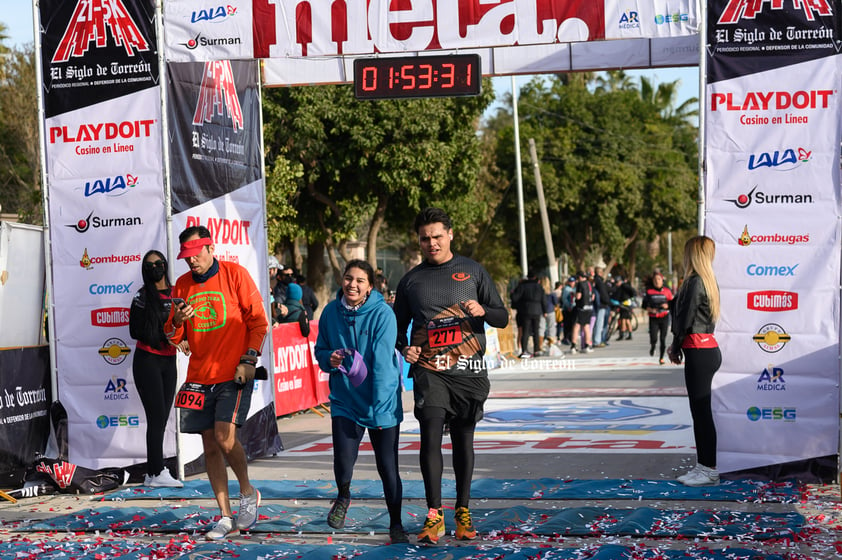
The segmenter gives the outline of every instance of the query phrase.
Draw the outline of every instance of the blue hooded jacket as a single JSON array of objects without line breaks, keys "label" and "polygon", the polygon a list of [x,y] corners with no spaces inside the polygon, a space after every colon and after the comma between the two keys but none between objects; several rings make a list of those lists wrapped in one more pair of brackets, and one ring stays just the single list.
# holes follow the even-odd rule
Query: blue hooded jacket
[{"label": "blue hooded jacket", "polygon": [[[341,302],[342,294],[341,289],[336,298],[325,307],[318,324],[319,330],[314,351],[321,370],[330,373],[329,384],[330,389],[331,415],[345,417],[366,428],[388,428],[398,425],[403,420],[401,373],[400,363],[395,348],[397,336],[397,323],[393,311],[378,291],[372,290],[366,302],[357,311],[350,311]],[[336,349],[352,348],[362,355],[369,374],[359,387],[353,387],[345,374],[330,366],[330,356]],[[343,362],[345,368],[350,369],[353,357],[346,357]]]}]

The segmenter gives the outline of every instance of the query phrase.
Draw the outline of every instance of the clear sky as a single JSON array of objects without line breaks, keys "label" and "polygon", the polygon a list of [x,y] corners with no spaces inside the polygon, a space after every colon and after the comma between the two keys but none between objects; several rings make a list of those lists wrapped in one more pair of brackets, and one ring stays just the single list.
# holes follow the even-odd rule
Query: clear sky
[{"label": "clear sky", "polygon": [[[0,4],[4,8],[0,14],[0,20],[8,27],[7,32],[10,38],[7,43],[11,46],[19,46],[33,41],[33,16],[31,0],[0,0]],[[677,80],[681,81],[678,97],[679,104],[690,97],[699,97],[699,90],[698,67],[689,68],[666,68],[626,71],[636,80],[639,75],[649,76],[654,85],[664,82],[671,82]],[[499,100],[506,93],[511,91],[511,77],[500,77],[493,80],[495,90]],[[532,76],[517,76],[516,83],[519,88],[530,80]]]}]

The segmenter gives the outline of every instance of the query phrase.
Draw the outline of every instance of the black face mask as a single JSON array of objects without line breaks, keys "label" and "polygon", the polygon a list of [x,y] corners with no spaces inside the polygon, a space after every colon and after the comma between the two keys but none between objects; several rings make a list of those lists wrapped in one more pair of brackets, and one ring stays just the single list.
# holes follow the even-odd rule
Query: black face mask
[{"label": "black face mask", "polygon": [[164,261],[148,262],[148,261],[143,264],[144,277],[155,283],[161,280],[166,275],[166,267]]},{"label": "black face mask", "polygon": [[288,274],[280,274],[279,278],[282,283],[287,285],[293,283],[293,279],[292,275]]}]

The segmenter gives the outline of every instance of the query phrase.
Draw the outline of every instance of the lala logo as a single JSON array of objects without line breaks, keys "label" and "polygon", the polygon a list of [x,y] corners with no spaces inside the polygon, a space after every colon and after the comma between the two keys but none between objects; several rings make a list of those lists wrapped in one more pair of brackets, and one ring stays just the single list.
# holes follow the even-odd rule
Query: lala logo
[{"label": "lala logo", "polygon": [[813,152],[800,147],[796,151],[790,148],[783,150],[776,150],[771,153],[765,152],[758,154],[750,154],[748,162],[748,169],[753,170],[764,167],[775,168],[785,166],[788,170],[794,167],[801,163],[806,163],[810,161]]},{"label": "lala logo", "polygon": [[223,21],[229,16],[235,15],[238,8],[229,4],[225,6],[221,5],[214,8],[202,9],[192,12],[190,21],[193,23],[197,23],[201,21],[215,22],[216,23]]},{"label": "lala logo", "polygon": [[457,272],[452,275],[453,279],[459,282],[467,280],[471,277],[470,274],[463,272]]},{"label": "lala logo", "polygon": [[[764,4],[768,3],[772,10],[784,11],[785,0],[729,0],[719,19],[717,24],[736,24],[743,18],[753,20],[764,9]],[[815,21],[815,14],[822,16],[832,16],[831,3],[827,0],[791,0],[793,8],[803,10],[805,18],[809,21]]]},{"label": "lala logo", "polygon": [[233,130],[242,130],[244,126],[244,119],[233,76],[230,61],[212,61],[205,63],[199,97],[194,115],[192,124],[198,126],[211,122],[212,118],[217,114],[225,116],[225,109],[232,120]]},{"label": "lala logo", "polygon": [[134,56],[137,51],[148,51],[150,46],[129,14],[122,0],[78,0],[76,7],[52,59],[53,63],[67,62],[70,58],[83,56],[87,52],[90,42],[95,41],[96,48],[102,48],[108,45],[108,30],[117,46],[122,46],[128,56]]}]

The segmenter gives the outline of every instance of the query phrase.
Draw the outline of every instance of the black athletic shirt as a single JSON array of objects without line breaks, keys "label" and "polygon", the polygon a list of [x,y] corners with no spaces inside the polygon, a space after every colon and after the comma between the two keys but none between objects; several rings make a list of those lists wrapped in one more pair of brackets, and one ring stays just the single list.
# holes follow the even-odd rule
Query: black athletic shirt
[{"label": "black athletic shirt", "polygon": [[[484,356],[486,344],[484,322],[501,329],[508,324],[508,313],[487,271],[479,263],[455,253],[452,259],[440,265],[423,262],[404,275],[398,284],[394,306],[398,329],[397,347],[401,352],[408,345],[421,347],[421,355],[414,367],[420,367],[443,374],[479,377],[487,376]],[[468,317],[461,304],[474,299],[484,307],[486,315],[480,318]],[[412,324],[411,340],[408,344],[406,333],[411,320]]]}]

